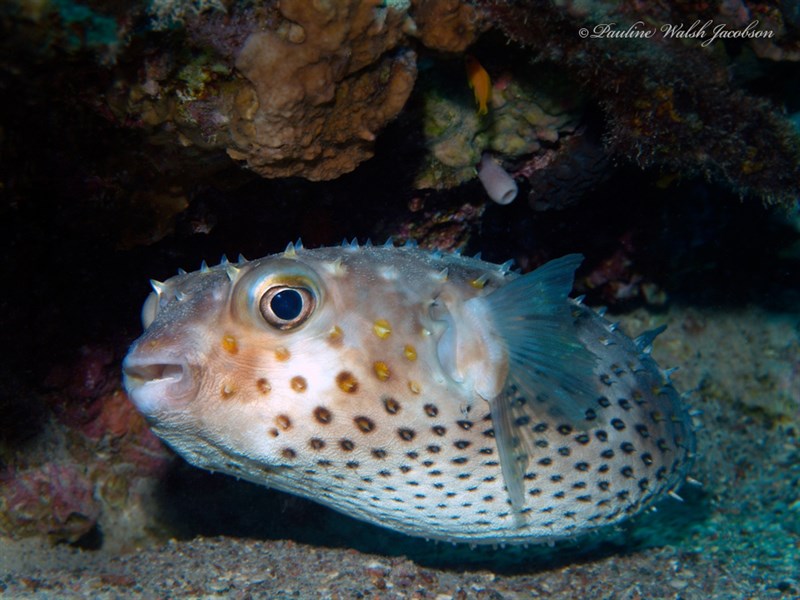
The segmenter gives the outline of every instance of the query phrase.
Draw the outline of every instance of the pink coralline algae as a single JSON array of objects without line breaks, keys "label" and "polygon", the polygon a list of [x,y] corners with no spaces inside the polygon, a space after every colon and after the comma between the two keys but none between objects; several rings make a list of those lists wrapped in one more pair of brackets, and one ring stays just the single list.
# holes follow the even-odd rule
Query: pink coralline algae
[{"label": "pink coralline algae", "polygon": [[10,536],[44,535],[55,541],[74,542],[90,531],[96,524],[100,513],[100,503],[94,496],[94,486],[85,468],[77,465],[50,463],[40,468],[25,469],[18,471],[9,466],[0,475],[0,531]]}]

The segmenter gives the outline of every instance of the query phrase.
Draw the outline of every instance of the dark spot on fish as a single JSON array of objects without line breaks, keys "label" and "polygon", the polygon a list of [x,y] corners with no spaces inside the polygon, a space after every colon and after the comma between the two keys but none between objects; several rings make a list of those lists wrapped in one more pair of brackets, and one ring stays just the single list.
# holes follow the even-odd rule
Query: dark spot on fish
[{"label": "dark spot on fish", "polygon": [[591,495],[579,495],[581,496],[576,496],[576,501],[582,502],[586,503],[591,502],[592,498]]},{"label": "dark spot on fish", "polygon": [[270,436],[274,437],[278,437],[279,436],[279,432],[278,429],[274,428],[271,428],[269,431]]},{"label": "dark spot on fish", "polygon": [[626,466],[620,469],[620,473],[626,478],[632,478],[633,476],[633,471],[632,467],[628,466]]},{"label": "dark spot on fish", "polygon": [[433,453],[438,453],[441,451],[441,447],[437,445],[429,445],[427,448],[428,452]]},{"label": "dark spot on fish", "polygon": [[290,448],[284,448],[281,452],[281,456],[286,459],[292,459],[296,458],[296,451]]},{"label": "dark spot on fish", "polygon": [[460,420],[456,422],[463,430],[468,431],[472,428],[473,424],[473,422],[468,420]]},{"label": "dark spot on fish", "polygon": [[624,398],[620,398],[619,400],[618,398],[618,404],[623,410],[628,411],[632,408],[631,404],[628,400]]},{"label": "dark spot on fish", "polygon": [[595,420],[597,417],[595,410],[590,408],[585,411],[585,419],[589,421]]},{"label": "dark spot on fish", "polygon": [[372,456],[378,459],[384,459],[387,455],[388,454],[386,450],[378,448],[379,449],[373,449],[371,452]]},{"label": "dark spot on fish", "polygon": [[443,436],[447,433],[445,432],[447,431],[445,427],[440,425],[432,426],[432,430],[435,435],[439,436]]},{"label": "dark spot on fish", "polygon": [[399,468],[400,471],[405,474],[406,473],[410,472],[412,469],[412,467],[408,465],[401,465]]},{"label": "dark spot on fish", "polygon": [[412,459],[413,460],[417,459],[419,455],[418,454],[416,451],[410,451],[406,453],[406,456]]},{"label": "dark spot on fish", "polygon": [[646,466],[650,466],[653,464],[654,460],[651,454],[647,453],[643,453],[640,457],[643,462]]},{"label": "dark spot on fish", "polygon": [[539,448],[545,448],[549,447],[549,441],[545,439],[539,439],[535,441],[535,446]]},{"label": "dark spot on fish", "polygon": [[264,395],[268,394],[271,390],[271,386],[269,382],[266,378],[259,378],[256,382],[256,386],[259,392]]},{"label": "dark spot on fish", "polygon": [[560,474],[555,474],[551,476],[550,477],[551,482],[557,483],[562,481],[564,477]]},{"label": "dark spot on fish", "polygon": [[349,461],[344,465],[348,468],[351,469],[355,469],[359,467],[360,463],[357,461]]},{"label": "dark spot on fish", "polygon": [[391,475],[391,471],[387,470],[382,470],[378,472],[378,475],[382,477],[390,477]]},{"label": "dark spot on fish", "polygon": [[606,442],[608,439],[608,435],[606,431],[602,430],[599,430],[595,432],[595,437],[601,442]]},{"label": "dark spot on fish", "polygon": [[597,482],[597,484],[598,488],[602,491],[608,491],[610,488],[610,482],[603,480]]},{"label": "dark spot on fish", "polygon": [[485,482],[492,482],[496,480],[496,477],[494,476],[486,476],[488,477],[484,477],[483,480]]},{"label": "dark spot on fish", "polygon": [[647,478],[643,478],[638,481],[638,486],[641,491],[646,491],[649,487],[649,481]]},{"label": "dark spot on fish", "polygon": [[622,490],[616,494],[616,496],[619,500],[624,501],[628,499],[630,494],[628,490]]},{"label": "dark spot on fish", "polygon": [[650,434],[648,429],[645,425],[641,424],[637,424],[635,427],[636,430],[642,438],[649,438]]},{"label": "dark spot on fish", "polygon": [[494,450],[493,448],[486,447],[479,449],[479,453],[486,455],[490,455],[493,454]]},{"label": "dark spot on fish", "polygon": [[395,399],[391,397],[385,397],[383,400],[384,407],[387,413],[392,414],[396,414],[400,412],[401,406],[399,402]]},{"label": "dark spot on fish", "polygon": [[619,431],[624,430],[626,427],[625,423],[621,420],[617,418],[613,418],[610,422],[613,428]]},{"label": "dark spot on fish", "polygon": [[655,476],[658,481],[663,481],[666,477],[667,471],[666,467],[661,466],[656,472]]},{"label": "dark spot on fish", "polygon": [[316,464],[323,467],[328,467],[332,465],[332,461],[325,459],[319,459]]},{"label": "dark spot on fish", "polygon": [[579,481],[575,483],[572,485],[573,489],[584,489],[588,486],[587,485],[585,481]]},{"label": "dark spot on fish", "polygon": [[428,417],[436,417],[439,413],[439,408],[432,404],[425,404],[423,408],[425,413]]},{"label": "dark spot on fish", "polygon": [[602,383],[607,386],[613,385],[612,384],[612,380],[610,376],[606,373],[602,373],[599,378]]},{"label": "dark spot on fish", "polygon": [[522,427],[528,425],[530,421],[530,417],[526,415],[522,415],[524,416],[519,417],[514,421],[514,425],[518,427]]},{"label": "dark spot on fish", "polygon": [[565,457],[570,455],[571,451],[569,447],[563,446],[565,447],[560,447],[558,450],[558,454]]},{"label": "dark spot on fish", "polygon": [[568,435],[572,433],[573,429],[569,424],[562,424],[557,427],[557,431],[562,435]]},{"label": "dark spot on fish", "polygon": [[355,443],[348,439],[341,439],[339,442],[341,449],[348,452],[353,451],[354,447],[355,447]]},{"label": "dark spot on fish", "polygon": [[356,393],[358,389],[358,381],[352,373],[348,371],[341,371],[336,376],[336,382],[338,387],[343,391],[347,393]]},{"label": "dark spot on fish", "polygon": [[544,457],[538,461],[538,464],[542,466],[549,466],[553,463],[552,459],[548,457]]},{"label": "dark spot on fish", "polygon": [[620,448],[625,454],[629,454],[633,453],[635,449],[632,443],[628,442],[624,442],[620,444]]},{"label": "dark spot on fish", "polygon": [[324,448],[325,444],[324,440],[317,438],[310,438],[309,443],[310,447],[315,450],[320,450]]},{"label": "dark spot on fish", "polygon": [[545,432],[548,428],[548,424],[543,422],[534,426],[533,429],[534,432],[541,433]]},{"label": "dark spot on fish", "polygon": [[494,501],[494,496],[490,495],[486,495],[488,496],[485,496],[481,499],[485,502],[490,502]]},{"label": "dark spot on fish", "polygon": [[588,471],[590,467],[588,463],[584,462],[579,462],[574,465],[575,469],[582,472]]},{"label": "dark spot on fish", "polygon": [[457,457],[453,459],[450,461],[454,464],[464,464],[468,461],[468,457]]},{"label": "dark spot on fish", "polygon": [[290,418],[286,415],[282,414],[275,417],[276,424],[282,429],[286,431],[290,429],[292,424]]},{"label": "dark spot on fish", "polygon": [[469,473],[459,473],[461,474],[457,475],[457,478],[461,480],[465,480],[471,478],[471,474]]},{"label": "dark spot on fish", "polygon": [[313,414],[316,420],[320,423],[324,425],[329,424],[332,420],[332,413],[326,408],[320,406],[314,409]]},{"label": "dark spot on fish", "polygon": [[[564,491],[558,491],[551,496],[554,498],[558,499],[562,499],[566,496]],[[553,507],[547,507],[549,508],[548,512],[552,511]]]},{"label": "dark spot on fish", "polygon": [[613,458],[615,454],[613,450],[611,449],[607,449],[600,453],[601,457],[608,460]]},{"label": "dark spot on fish", "polygon": [[458,449],[462,450],[468,448],[471,444],[472,443],[466,440],[456,440],[453,445]]},{"label": "dark spot on fish", "polygon": [[307,382],[305,378],[301,376],[294,376],[290,381],[290,385],[292,389],[296,392],[304,392],[307,388]]},{"label": "dark spot on fish", "polygon": [[600,397],[597,401],[600,406],[604,408],[608,408],[611,404],[610,400],[608,398],[604,397]]},{"label": "dark spot on fish", "polygon": [[576,436],[575,435],[575,439],[579,444],[584,445],[588,444],[590,442],[590,438],[589,434],[585,433],[582,433]]},{"label": "dark spot on fish", "polygon": [[365,416],[358,416],[354,418],[355,424],[361,432],[366,433],[372,432],[375,428],[375,424],[372,420]]},{"label": "dark spot on fish", "polygon": [[414,430],[406,428],[401,428],[397,430],[397,432],[400,438],[404,441],[411,441],[415,438],[416,434]]},{"label": "dark spot on fish", "polygon": [[610,468],[608,464],[603,464],[598,468],[598,472],[603,473],[604,473],[608,472]]},{"label": "dark spot on fish", "polygon": [[542,491],[540,488],[534,488],[530,490],[529,490],[528,494],[531,496],[537,496],[541,495]]},{"label": "dark spot on fish", "polygon": [[444,483],[436,483],[432,485],[434,486],[433,487],[437,489],[443,489],[445,485]]},{"label": "dark spot on fish", "polygon": [[483,436],[490,438],[494,438],[494,431],[491,427],[490,429],[484,430],[482,433]]}]

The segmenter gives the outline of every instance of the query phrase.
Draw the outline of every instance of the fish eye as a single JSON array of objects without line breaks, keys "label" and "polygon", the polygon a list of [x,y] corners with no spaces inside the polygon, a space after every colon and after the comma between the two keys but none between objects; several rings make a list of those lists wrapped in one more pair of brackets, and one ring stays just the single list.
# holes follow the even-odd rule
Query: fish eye
[{"label": "fish eye", "polygon": [[316,303],[314,295],[309,289],[303,287],[275,286],[268,289],[261,297],[259,304],[259,309],[264,319],[272,326],[282,330],[292,329],[300,325],[308,318],[315,307]]}]

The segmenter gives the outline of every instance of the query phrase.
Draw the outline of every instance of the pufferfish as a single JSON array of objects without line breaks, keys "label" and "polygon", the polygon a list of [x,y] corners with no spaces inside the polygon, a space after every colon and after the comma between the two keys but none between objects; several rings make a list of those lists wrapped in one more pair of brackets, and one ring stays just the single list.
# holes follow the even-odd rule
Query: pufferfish
[{"label": "pufferfish", "polygon": [[145,330],[124,359],[124,384],[131,399],[148,420],[153,430],[190,463],[312,499],[348,515],[414,536],[458,542],[494,543],[546,541],[572,536],[629,518],[680,485],[692,460],[695,444],[690,416],[673,386],[648,353],[656,330],[632,340],[579,301],[568,298],[581,255],[566,255],[524,275],[478,259],[405,247],[351,245],[311,249],[290,244],[283,253],[252,261],[226,262],[156,283],[141,312]]}]

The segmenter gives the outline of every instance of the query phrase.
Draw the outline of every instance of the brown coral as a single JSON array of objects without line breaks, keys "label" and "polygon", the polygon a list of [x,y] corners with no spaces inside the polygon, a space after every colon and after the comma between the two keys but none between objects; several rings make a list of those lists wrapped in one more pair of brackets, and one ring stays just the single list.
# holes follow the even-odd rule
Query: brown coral
[{"label": "brown coral", "polygon": [[375,134],[402,109],[412,89],[416,75],[415,55],[411,50],[390,51],[396,48],[402,38],[407,15],[390,8],[381,8],[372,3],[349,0],[310,3],[297,0],[281,2],[280,10],[285,20],[277,29],[250,34],[236,60],[236,67],[251,83],[238,92],[231,124],[232,147],[227,150],[232,157],[245,160],[254,171],[265,177],[302,176],[312,180],[331,179],[352,170],[361,162],[372,156]]},{"label": "brown coral", "polygon": [[478,13],[472,5],[458,0],[418,0],[415,4],[414,17],[420,40],[426,47],[436,50],[455,53],[462,52],[476,40],[480,30],[480,26]]}]

